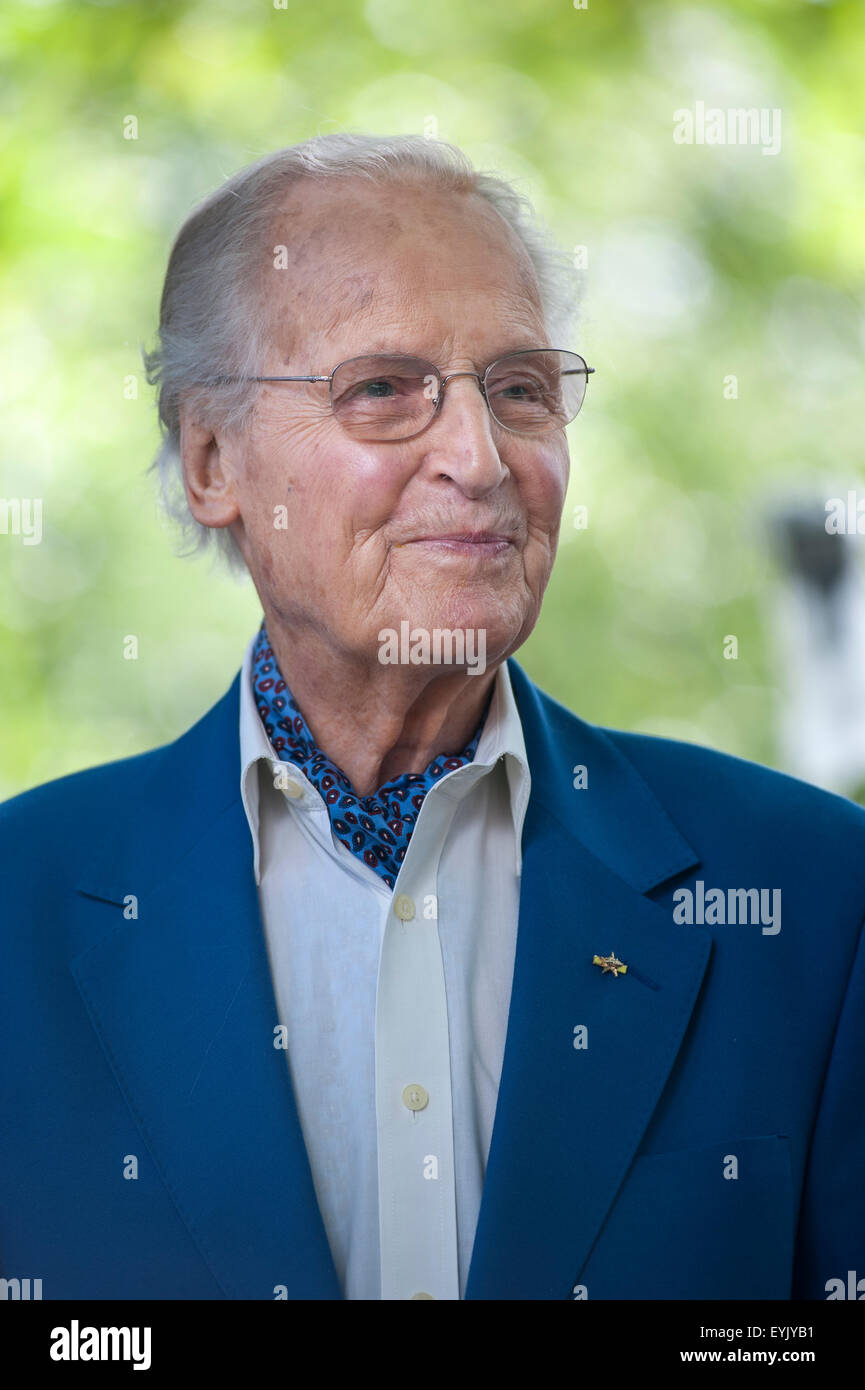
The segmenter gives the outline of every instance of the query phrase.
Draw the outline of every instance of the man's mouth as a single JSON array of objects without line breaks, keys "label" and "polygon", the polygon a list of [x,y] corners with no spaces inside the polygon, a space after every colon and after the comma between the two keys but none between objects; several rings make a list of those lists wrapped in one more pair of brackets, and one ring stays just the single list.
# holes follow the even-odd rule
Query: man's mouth
[{"label": "man's mouth", "polygon": [[514,541],[507,534],[482,531],[423,535],[415,538],[409,543],[428,546],[450,552],[489,557],[504,553],[512,547]]}]

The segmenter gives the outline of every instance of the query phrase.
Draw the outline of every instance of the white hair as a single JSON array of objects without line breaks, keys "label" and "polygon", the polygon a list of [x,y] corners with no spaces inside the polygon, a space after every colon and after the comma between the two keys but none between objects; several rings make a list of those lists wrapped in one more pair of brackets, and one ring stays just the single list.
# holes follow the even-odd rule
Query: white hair
[{"label": "white hair", "polygon": [[170,254],[162,294],[157,347],[143,356],[148,382],[158,387],[158,410],[162,441],[150,470],[158,473],[162,504],[168,516],[179,524],[190,554],[214,545],[232,570],[245,573],[244,559],[229,528],[210,528],[196,521],[189,510],[180,456],[180,396],[215,429],[240,429],[248,422],[259,388],[254,382],[224,380],[259,375],[267,347],[268,315],[256,311],[262,248],[266,244],[272,219],[294,181],[351,176],[381,184],[417,181],[456,192],[472,192],[484,198],[504,219],[526,250],[535,273],[551,345],[564,347],[576,313],[577,281],[569,260],[537,218],[530,201],[503,177],[476,170],[466,155],[452,144],[413,135],[388,137],[349,133],[324,134],[269,154],[237,172],[195,208],[179,231]]}]

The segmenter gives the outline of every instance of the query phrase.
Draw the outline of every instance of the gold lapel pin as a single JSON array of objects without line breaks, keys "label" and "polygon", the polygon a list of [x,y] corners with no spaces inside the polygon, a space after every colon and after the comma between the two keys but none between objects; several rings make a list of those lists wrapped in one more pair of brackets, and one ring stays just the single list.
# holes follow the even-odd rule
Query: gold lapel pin
[{"label": "gold lapel pin", "polygon": [[594,954],[592,963],[602,968],[603,973],[612,973],[614,977],[627,972],[627,965],[617,959],[613,952],[608,956],[604,958]]}]

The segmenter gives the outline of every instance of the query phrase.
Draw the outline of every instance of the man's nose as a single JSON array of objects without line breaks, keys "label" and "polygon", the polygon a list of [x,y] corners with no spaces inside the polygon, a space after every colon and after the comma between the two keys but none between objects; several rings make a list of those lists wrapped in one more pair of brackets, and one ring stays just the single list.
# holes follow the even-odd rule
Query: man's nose
[{"label": "man's nose", "polygon": [[501,459],[493,437],[493,423],[477,373],[462,372],[448,374],[443,380],[441,402],[435,419],[427,435],[426,459],[440,474],[449,476],[468,494],[483,494],[501,483],[508,471]]}]

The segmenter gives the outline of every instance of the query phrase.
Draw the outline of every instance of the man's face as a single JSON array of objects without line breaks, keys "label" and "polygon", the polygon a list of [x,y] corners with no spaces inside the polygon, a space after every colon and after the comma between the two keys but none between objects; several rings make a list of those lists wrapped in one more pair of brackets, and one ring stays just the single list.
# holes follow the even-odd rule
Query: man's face
[{"label": "man's face", "polygon": [[[508,432],[492,419],[475,380],[463,376],[447,385],[439,412],[424,433],[405,442],[363,443],[346,433],[332,414],[327,383],[264,384],[250,427],[229,451],[239,519],[234,528],[266,611],[295,635],[313,634],[342,659],[378,662],[379,632],[407,620],[412,628],[485,630],[487,664],[503,659],[526,639],[536,621],[553,562],[568,473],[568,452],[563,430],[532,438]],[[261,366],[262,375],[328,374],[340,361],[374,352],[411,354],[433,361],[443,373],[483,370],[490,361],[512,350],[548,346],[547,334],[528,257],[501,220],[480,197],[402,188],[380,189],[346,181],[339,186],[303,184],[274,225],[271,244],[289,246],[288,270],[267,269],[265,300],[273,316],[273,352]],[[283,509],[287,527],[274,526],[275,509]]]}]

